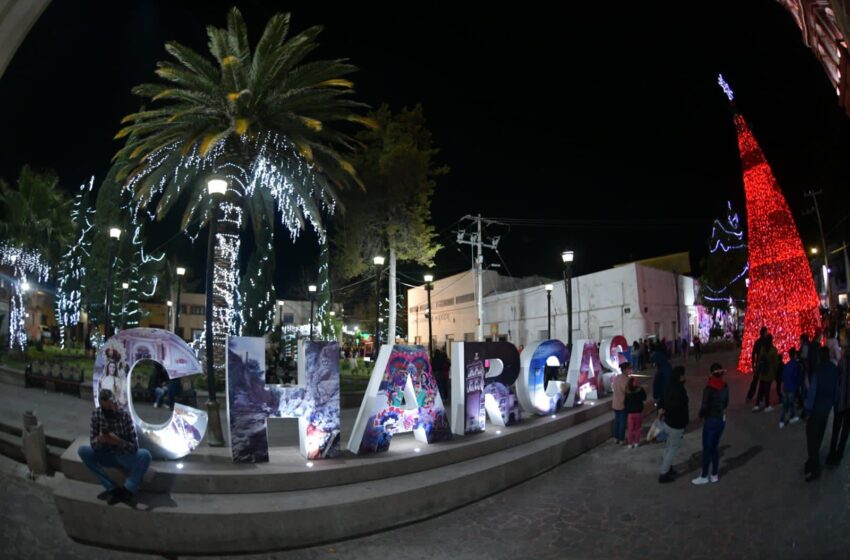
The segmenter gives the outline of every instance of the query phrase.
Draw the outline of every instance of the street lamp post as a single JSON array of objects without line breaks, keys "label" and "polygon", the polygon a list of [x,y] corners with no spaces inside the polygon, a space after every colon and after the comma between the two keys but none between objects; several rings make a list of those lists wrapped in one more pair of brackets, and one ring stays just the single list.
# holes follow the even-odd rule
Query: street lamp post
[{"label": "street lamp post", "polygon": [[186,274],[186,269],[183,267],[176,267],[177,283],[177,293],[176,302],[175,321],[174,332],[183,338],[180,334],[180,325],[181,301],[182,281],[182,277]]},{"label": "street lamp post", "polygon": [[572,288],[571,284],[572,272],[572,265],[574,258],[574,252],[570,250],[562,251],[562,261],[564,264],[564,279],[567,308],[568,343],[568,348],[572,349]]},{"label": "street lamp post", "polygon": [[112,288],[112,279],[116,249],[122,232],[121,228],[113,227],[109,230],[110,239],[114,239],[114,242],[110,242],[109,253],[107,264],[107,276],[106,295],[104,309],[105,313],[104,324],[104,338],[109,339],[111,328],[111,310]]},{"label": "street lamp post", "polygon": [[122,311],[121,322],[121,330],[124,330],[126,327],[126,292],[129,287],[129,283],[123,281],[122,286],[122,308],[121,313]]},{"label": "street lamp post", "polygon": [[314,320],[314,307],[315,295],[318,288],[314,285],[309,285],[308,290],[310,302],[310,334],[309,338],[312,342],[314,334],[313,328]]},{"label": "street lamp post", "polygon": [[545,289],[547,296],[547,339],[551,339],[551,293],[553,289],[553,284],[546,284]]},{"label": "street lamp post", "polygon": [[427,295],[428,331],[429,339],[428,343],[429,349],[429,355],[433,360],[433,350],[432,327],[431,293],[433,289],[433,275],[428,274],[424,276],[425,284],[425,288]]},{"label": "street lamp post", "polygon": [[374,256],[373,261],[376,268],[376,312],[375,345],[375,354],[376,358],[380,348],[381,341],[380,324],[380,289],[381,269],[386,259],[382,256]]},{"label": "street lamp post", "polygon": [[170,299],[166,301],[167,311],[167,322],[166,324],[170,327],[172,324],[172,313],[173,303]]},{"label": "street lamp post", "polygon": [[221,448],[224,444],[219,412],[219,404],[216,399],[216,382],[214,368],[213,301],[215,244],[220,199],[227,193],[228,183],[222,178],[212,178],[207,183],[207,191],[211,198],[211,207],[209,225],[209,235],[207,251],[205,310],[206,323],[205,327],[207,376],[208,394],[207,410],[209,418],[208,445]]}]

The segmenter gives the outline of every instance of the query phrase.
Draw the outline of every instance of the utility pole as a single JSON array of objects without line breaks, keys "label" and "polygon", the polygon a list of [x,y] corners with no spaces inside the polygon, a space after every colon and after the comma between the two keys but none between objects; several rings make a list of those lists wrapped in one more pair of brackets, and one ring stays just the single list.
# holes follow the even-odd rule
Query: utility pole
[{"label": "utility pole", "polygon": [[482,225],[500,224],[497,221],[485,218],[479,214],[476,216],[466,215],[460,220],[470,220],[475,222],[476,226],[475,232],[468,234],[464,231],[459,231],[457,239],[458,244],[469,245],[474,247],[477,253],[474,259],[474,279],[475,293],[478,321],[477,319],[476,338],[477,341],[483,341],[483,261],[483,249],[486,248],[496,250],[500,237],[498,235],[491,238],[489,243],[484,243]]},{"label": "utility pole", "polygon": [[824,274],[825,290],[827,302],[827,306],[831,307],[832,303],[830,285],[828,273],[829,269],[828,253],[818,202],[817,197],[822,194],[822,190],[815,191],[811,190],[804,193],[804,196],[813,200],[814,210],[818,223],[822,244],[822,250],[824,258]]}]

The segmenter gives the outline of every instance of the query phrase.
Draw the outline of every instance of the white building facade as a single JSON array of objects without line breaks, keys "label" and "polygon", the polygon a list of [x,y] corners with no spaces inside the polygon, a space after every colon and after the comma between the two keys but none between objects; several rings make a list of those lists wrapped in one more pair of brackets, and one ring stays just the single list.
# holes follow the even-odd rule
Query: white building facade
[{"label": "white building facade", "polygon": [[[624,335],[630,343],[641,338],[655,337],[671,340],[677,336],[692,340],[697,328],[698,315],[695,299],[696,284],[693,278],[635,263],[572,278],[573,303],[572,316],[573,340],[588,338],[597,340],[619,334]],[[544,283],[520,289],[512,289],[515,283],[527,284],[527,280],[517,280],[500,276],[492,271],[484,271],[483,330],[485,340],[502,340],[525,346],[530,342],[547,339],[547,294]],[[431,295],[433,312],[432,333],[435,348],[449,347],[448,341],[474,340],[477,320],[472,270],[450,277],[435,281]],[[408,330],[410,343],[428,344],[427,295],[424,286],[408,290]],[[551,338],[567,341],[566,295],[562,281],[552,282],[551,303]]]}]

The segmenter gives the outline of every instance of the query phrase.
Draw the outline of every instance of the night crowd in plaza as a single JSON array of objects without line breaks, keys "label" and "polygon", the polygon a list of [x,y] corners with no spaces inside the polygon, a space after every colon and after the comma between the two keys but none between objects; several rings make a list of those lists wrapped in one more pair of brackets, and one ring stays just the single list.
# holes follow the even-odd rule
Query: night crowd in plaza
[{"label": "night crowd in plaza", "polygon": [[[776,348],[768,326],[762,327],[751,352],[752,376],[747,393],[740,397],[752,406],[753,413],[769,413],[779,408],[778,430],[802,421],[806,424],[807,458],[802,471],[806,481],[817,480],[821,474],[821,448],[826,432],[830,415],[834,415],[825,465],[833,467],[841,463],[850,431],[850,354],[842,350],[837,322],[831,321],[812,340],[805,334],[799,338],[799,346],[782,349]],[[618,375],[613,382],[614,435],[615,444],[635,448],[640,445],[646,391],[641,387],[635,372],[654,364],[656,369],[651,388],[651,397],[656,413],[645,441],[665,442],[659,476],[659,483],[672,483],[678,474],[672,464],[682,444],[686,426],[690,423],[688,394],[685,387],[686,371],[683,365],[673,367],[669,360],[671,352],[682,356],[686,364],[691,351],[698,363],[701,357],[701,342],[695,338],[691,349],[685,339],[676,342],[640,340],[635,342],[628,362],[620,365],[625,375]],[[726,371],[720,363],[712,363],[702,392],[698,416],[703,421],[702,440],[702,467],[700,475],[691,481],[695,486],[719,482],[719,444],[726,426],[726,410],[732,397],[725,377]]]}]

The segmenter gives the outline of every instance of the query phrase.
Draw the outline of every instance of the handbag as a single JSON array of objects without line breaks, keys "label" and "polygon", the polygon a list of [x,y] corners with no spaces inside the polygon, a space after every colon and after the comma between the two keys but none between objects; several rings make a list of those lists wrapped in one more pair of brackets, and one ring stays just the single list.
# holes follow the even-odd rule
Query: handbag
[{"label": "handbag", "polygon": [[646,440],[648,442],[662,442],[666,441],[667,437],[666,425],[661,418],[656,418],[652,423],[647,433]]}]

